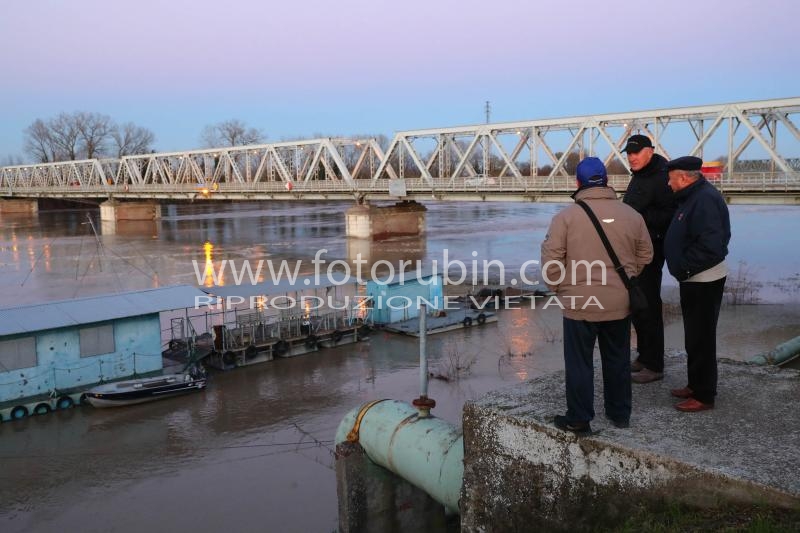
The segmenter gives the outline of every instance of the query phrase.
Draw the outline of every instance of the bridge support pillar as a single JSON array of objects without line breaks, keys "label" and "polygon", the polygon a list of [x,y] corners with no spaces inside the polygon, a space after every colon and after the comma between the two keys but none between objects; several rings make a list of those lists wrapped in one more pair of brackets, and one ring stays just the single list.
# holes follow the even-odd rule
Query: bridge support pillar
[{"label": "bridge support pillar", "polygon": [[106,222],[115,222],[125,220],[154,220],[161,217],[161,206],[156,202],[119,202],[112,199],[100,204],[101,217],[101,221]]},{"label": "bridge support pillar", "polygon": [[368,205],[361,205],[353,207],[346,212],[346,235],[350,237],[377,240],[398,236],[416,236],[425,233],[426,217],[426,208],[422,205],[412,201],[403,201],[392,206],[380,207]]},{"label": "bridge support pillar", "polygon": [[0,214],[36,214],[38,211],[38,200],[34,199],[0,199]]}]

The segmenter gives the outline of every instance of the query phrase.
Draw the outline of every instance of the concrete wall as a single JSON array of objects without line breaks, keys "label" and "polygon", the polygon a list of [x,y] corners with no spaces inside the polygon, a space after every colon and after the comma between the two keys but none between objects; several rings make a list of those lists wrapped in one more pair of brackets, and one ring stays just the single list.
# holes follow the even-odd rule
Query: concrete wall
[{"label": "concrete wall", "polygon": [[[55,388],[62,389],[90,385],[100,382],[158,370],[162,368],[160,323],[158,313],[112,321],[114,328],[115,353],[80,358],[79,328],[64,328],[42,331],[35,334],[36,342],[37,367],[0,372],[0,402],[15,400],[46,393]],[[11,336],[0,338],[7,341]],[[24,337],[29,335],[18,335],[14,337]],[[99,323],[85,326],[103,325]]]},{"label": "concrete wall", "polygon": [[465,484],[461,502],[463,531],[519,531],[525,529],[525,524],[535,524],[542,530],[591,530],[597,525],[612,526],[624,522],[626,513],[641,505],[659,508],[667,502],[706,507],[737,503],[769,502],[773,504],[791,506],[790,498],[762,486],[728,478],[683,463],[588,439],[579,439],[544,425],[525,426],[482,413],[473,406],[465,411]]},{"label": "concrete wall", "polygon": [[668,390],[685,384],[685,360],[667,358],[665,381],[634,388],[634,411],[629,429],[614,428],[602,417],[602,382],[596,369],[595,406],[599,414],[592,422],[594,434],[583,438],[555,428],[550,417],[565,411],[563,371],[498,391],[465,405],[463,423],[465,455],[464,482],[461,501],[462,531],[580,530],[619,526],[631,511],[643,509],[663,510],[666,504],[705,508],[760,505],[800,509],[800,482],[797,477],[798,411],[796,407],[800,386],[797,373],[761,370],[743,365],[719,363],[720,387],[714,411],[691,414],[677,412]]},{"label": "concrete wall", "polygon": [[346,236],[351,237],[378,240],[396,236],[414,236],[423,234],[425,230],[425,216],[426,208],[422,205],[415,202],[400,202],[395,205],[386,207],[366,206],[356,206],[346,211]]}]

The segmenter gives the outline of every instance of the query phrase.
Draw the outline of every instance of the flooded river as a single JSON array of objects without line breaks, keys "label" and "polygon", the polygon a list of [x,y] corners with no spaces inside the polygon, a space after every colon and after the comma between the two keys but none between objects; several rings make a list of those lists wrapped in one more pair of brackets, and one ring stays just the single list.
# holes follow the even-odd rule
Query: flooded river
[{"label": "flooded river", "polygon": [[[212,375],[207,391],[161,402],[126,408],[101,410],[84,407],[0,425],[0,531],[169,531],[334,531],[338,525],[332,436],[345,413],[364,402],[379,398],[411,399],[418,395],[417,340],[376,331],[367,341]],[[562,207],[554,204],[430,203],[425,237],[370,244],[344,238],[344,203],[274,203],[256,204],[202,204],[165,206],[161,221],[104,226],[96,222],[98,210],[41,211],[36,217],[3,217],[0,240],[0,305],[6,306],[183,283],[198,285],[193,263],[271,259],[309,262],[320,249],[327,249],[325,260],[352,260],[358,252],[367,259],[442,261],[445,249],[451,260],[501,260],[509,272],[518,272],[525,262],[539,258],[539,246],[551,217]],[[720,355],[742,360],[800,333],[800,207],[733,206],[730,264],[744,300],[758,305],[724,306],[720,320]],[[501,310],[499,323],[429,337],[429,351],[434,372],[457,363],[470,367],[457,380],[432,380],[429,395],[438,401],[434,413],[459,425],[462,402],[492,390],[562,368],[560,318],[558,308]],[[667,346],[682,349],[682,326],[675,310],[676,284],[666,275]],[[97,234],[86,216],[93,216]]]}]

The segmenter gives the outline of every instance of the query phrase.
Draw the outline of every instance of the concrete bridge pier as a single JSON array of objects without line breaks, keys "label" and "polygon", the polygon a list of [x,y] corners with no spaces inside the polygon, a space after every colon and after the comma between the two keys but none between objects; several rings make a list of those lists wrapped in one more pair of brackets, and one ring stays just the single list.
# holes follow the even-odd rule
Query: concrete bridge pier
[{"label": "concrete bridge pier", "polygon": [[161,205],[156,202],[120,202],[114,199],[110,199],[100,204],[101,221],[106,222],[112,222],[136,220],[140,221],[147,220],[155,220],[161,218]]},{"label": "concrete bridge pier", "polygon": [[38,200],[34,199],[0,199],[0,215],[13,215],[36,214],[38,211]]},{"label": "concrete bridge pier", "polygon": [[401,201],[392,206],[381,207],[369,205],[358,205],[346,211],[346,236],[374,240],[379,240],[399,236],[417,236],[425,233],[426,218],[425,214],[427,210],[423,205],[413,201]]}]

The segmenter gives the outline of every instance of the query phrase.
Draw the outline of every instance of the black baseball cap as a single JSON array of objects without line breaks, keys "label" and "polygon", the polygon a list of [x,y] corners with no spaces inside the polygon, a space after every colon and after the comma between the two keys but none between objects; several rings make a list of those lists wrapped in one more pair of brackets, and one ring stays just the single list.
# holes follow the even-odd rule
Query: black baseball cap
[{"label": "black baseball cap", "polygon": [[649,137],[642,135],[638,134],[630,137],[627,142],[626,146],[620,151],[624,152],[633,153],[637,153],[644,148],[653,148],[653,144]]}]

